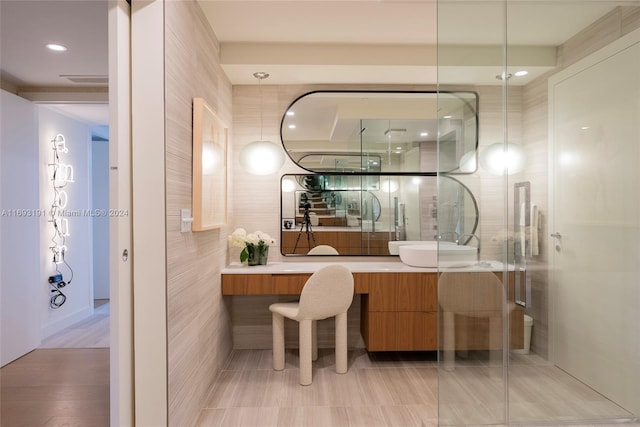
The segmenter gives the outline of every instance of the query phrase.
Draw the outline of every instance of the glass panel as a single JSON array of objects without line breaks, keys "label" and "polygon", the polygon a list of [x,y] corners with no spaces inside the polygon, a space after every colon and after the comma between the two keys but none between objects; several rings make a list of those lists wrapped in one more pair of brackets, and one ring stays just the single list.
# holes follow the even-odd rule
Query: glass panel
[{"label": "glass panel", "polygon": [[[637,318],[640,307],[640,244],[639,146],[640,134],[640,21],[628,18],[640,14],[640,2],[585,1],[584,2],[510,2],[507,9],[508,51],[517,51],[525,36],[525,22],[537,37],[527,41],[532,45],[554,47],[560,54],[554,67],[542,77],[521,82],[514,77],[524,63],[534,63],[533,50],[524,59],[507,54],[509,81],[509,140],[520,145],[526,154],[523,170],[509,177],[509,193],[520,200],[510,205],[509,218],[515,244],[512,257],[523,270],[521,289],[526,313],[521,350],[511,351],[509,369],[509,419],[515,423],[545,422],[556,425],[568,422],[631,419],[640,415],[640,323]],[[529,207],[524,203],[522,182],[530,185]]]},{"label": "glass panel", "polygon": [[332,175],[308,174],[304,175],[284,175],[281,182],[281,203],[282,223],[281,246],[283,255],[305,255],[316,245],[328,245],[334,247],[340,255],[390,255],[388,241],[415,241],[436,240],[436,215],[440,208],[447,216],[447,220],[442,222],[443,238],[456,243],[461,236],[465,244],[469,242],[478,225],[478,205],[470,189],[455,177],[441,177],[440,184],[448,193],[439,209],[436,203],[437,178],[433,176],[410,175],[406,176],[372,175]]},{"label": "glass panel", "polygon": [[[282,118],[281,134],[284,147],[292,160],[302,167],[312,172],[395,173],[436,173],[436,150],[437,130],[441,132],[440,144],[444,154],[441,167],[448,172],[465,173],[474,171],[468,168],[470,159],[475,159],[477,143],[477,93],[461,91],[437,94],[432,92],[348,91],[316,91],[302,96],[292,103]],[[438,114],[443,120],[438,124]],[[468,167],[461,169],[461,163]]]},{"label": "glass panel", "polygon": [[[507,232],[507,178],[502,167],[492,170],[482,156],[492,145],[498,144],[496,149],[500,155],[505,149],[506,103],[504,82],[495,78],[503,72],[505,2],[484,1],[474,2],[440,2],[438,7],[438,76],[440,87],[455,90],[463,86],[478,93],[479,102],[478,157],[464,158],[450,142],[448,115],[439,102],[437,158],[438,167],[437,224],[440,238],[438,248],[439,353],[438,364],[439,425],[465,425],[506,424],[508,419],[506,362],[509,345],[520,339],[521,329],[510,329],[510,325],[522,320],[524,309],[515,305],[515,272],[508,266],[505,254],[509,238]],[[480,206],[479,225],[473,234],[456,227],[454,218],[463,216],[458,194],[446,183],[453,166],[473,172],[468,175],[456,176],[471,192]],[[451,242],[478,248],[478,259],[470,266],[455,269],[450,262]],[[442,105],[448,100],[444,94]]]}]

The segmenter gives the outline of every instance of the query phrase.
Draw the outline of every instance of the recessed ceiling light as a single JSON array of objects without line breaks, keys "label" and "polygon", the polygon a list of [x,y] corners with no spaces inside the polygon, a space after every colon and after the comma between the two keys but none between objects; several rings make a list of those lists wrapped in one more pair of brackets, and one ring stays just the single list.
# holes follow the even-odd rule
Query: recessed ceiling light
[{"label": "recessed ceiling light", "polygon": [[447,115],[443,116],[444,119],[448,119],[452,118],[452,115]]},{"label": "recessed ceiling light", "polygon": [[512,76],[512,74],[510,73],[503,73],[499,75],[494,76],[499,80],[507,80],[511,78]]},{"label": "recessed ceiling light", "polygon": [[288,125],[288,128],[291,129],[295,129],[296,127],[296,125],[295,124],[292,124]]},{"label": "recessed ceiling light", "polygon": [[403,152],[399,151],[396,151],[393,153],[397,154],[401,154]]},{"label": "recessed ceiling light", "polygon": [[425,137],[428,136],[428,132],[421,132],[420,135],[421,137]]},{"label": "recessed ceiling light", "polygon": [[288,116],[294,116],[295,114],[295,112],[291,111],[287,111],[286,114]]},{"label": "recessed ceiling light", "polygon": [[403,148],[401,146],[397,146],[396,148],[397,150],[401,150]]},{"label": "recessed ceiling light", "polygon": [[47,48],[53,51],[60,52],[66,51],[67,49],[68,48],[63,45],[51,43],[46,45]]},{"label": "recessed ceiling light", "polygon": [[583,126],[582,125],[581,130],[587,130],[591,128],[588,126]]},{"label": "recessed ceiling light", "polygon": [[519,77],[524,76],[528,74],[528,71],[524,70],[520,70],[522,71],[518,71],[514,73],[514,76]]}]

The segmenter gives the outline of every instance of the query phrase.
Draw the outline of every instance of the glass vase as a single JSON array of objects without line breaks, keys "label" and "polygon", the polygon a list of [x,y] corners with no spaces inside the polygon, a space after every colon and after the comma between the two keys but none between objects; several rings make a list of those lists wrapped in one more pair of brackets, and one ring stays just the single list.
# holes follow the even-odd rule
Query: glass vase
[{"label": "glass vase", "polygon": [[269,246],[248,245],[247,248],[248,257],[247,260],[249,266],[262,265],[266,265],[268,257]]}]

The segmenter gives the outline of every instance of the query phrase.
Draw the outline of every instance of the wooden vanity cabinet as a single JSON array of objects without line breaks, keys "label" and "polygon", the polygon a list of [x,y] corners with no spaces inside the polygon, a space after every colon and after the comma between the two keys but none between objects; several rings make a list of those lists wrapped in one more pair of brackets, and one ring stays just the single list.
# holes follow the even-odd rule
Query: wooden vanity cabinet
[{"label": "wooden vanity cabinet", "polygon": [[361,318],[361,332],[367,349],[371,351],[437,350],[437,274],[423,273],[386,273],[372,275],[369,285],[369,294],[362,295]]},{"label": "wooden vanity cabinet", "polygon": [[[222,274],[222,295],[299,295],[306,282],[311,275],[310,273],[298,273],[294,274],[286,273],[281,274]],[[368,288],[370,273],[354,273],[354,292],[358,294],[368,293]]]},{"label": "wooden vanity cabinet", "polygon": [[[361,318],[361,333],[367,349],[371,351],[425,351],[438,349],[438,316],[437,273],[386,273],[371,275],[368,294],[362,295]],[[485,350],[489,348],[489,322],[487,318],[479,318],[456,315],[455,322],[456,350]],[[524,308],[514,304],[514,273],[509,273],[510,344],[512,349],[523,347],[523,322]],[[502,273],[498,272],[497,277],[502,280]],[[496,342],[502,342],[499,336]]]},{"label": "wooden vanity cabinet", "polygon": [[[438,349],[438,273],[420,273],[382,272],[380,273],[354,273],[354,283],[355,293],[361,295],[360,331],[368,351],[429,351]],[[227,295],[299,295],[310,273],[282,273],[280,274],[222,274],[222,294]],[[455,322],[456,350],[487,350],[489,341],[489,328],[488,319],[456,315]],[[513,349],[523,347],[524,324],[524,308],[514,304],[514,290],[515,276],[512,271],[509,275],[510,344]],[[502,280],[502,272],[496,272],[497,277]],[[497,343],[502,340],[498,336]]]}]

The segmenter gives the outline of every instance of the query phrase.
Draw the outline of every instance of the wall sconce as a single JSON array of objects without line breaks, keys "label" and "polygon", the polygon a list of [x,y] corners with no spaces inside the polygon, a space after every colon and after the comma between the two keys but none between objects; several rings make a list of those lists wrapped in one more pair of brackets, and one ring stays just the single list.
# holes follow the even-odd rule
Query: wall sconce
[{"label": "wall sconce", "polygon": [[260,140],[251,142],[240,150],[240,165],[248,172],[255,175],[269,175],[274,173],[280,169],[284,163],[284,153],[282,147],[272,142],[263,139],[263,98],[261,85],[261,81],[269,77],[269,74],[265,72],[257,72],[252,75],[258,79],[260,90],[261,105],[260,110]]},{"label": "wall sconce", "polygon": [[287,193],[295,191],[296,187],[296,182],[292,179],[288,178],[284,178],[286,179],[283,179],[281,184],[282,190],[283,192],[287,192]]},{"label": "wall sconce", "polygon": [[519,145],[515,144],[494,143],[483,150],[480,156],[480,165],[489,172],[496,175],[502,175],[506,172],[507,176],[520,172],[524,168],[525,155],[523,150]]}]

